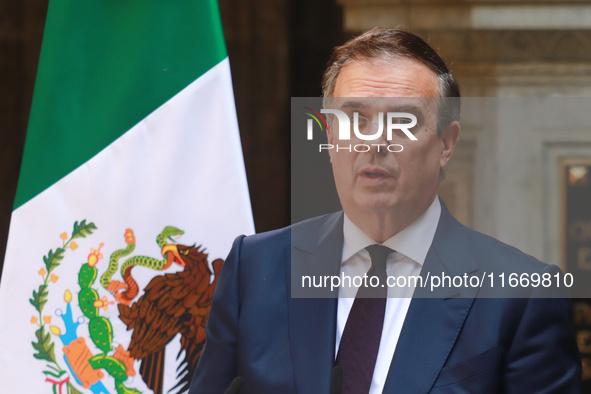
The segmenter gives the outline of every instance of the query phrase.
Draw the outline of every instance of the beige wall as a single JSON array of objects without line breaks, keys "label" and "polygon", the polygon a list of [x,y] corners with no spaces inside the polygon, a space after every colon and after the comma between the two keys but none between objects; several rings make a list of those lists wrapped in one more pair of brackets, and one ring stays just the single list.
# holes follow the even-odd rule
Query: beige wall
[{"label": "beige wall", "polygon": [[[375,26],[405,26],[425,39],[442,54],[459,82],[464,97],[591,97],[591,1],[534,1],[438,0],[339,0],[344,8],[344,25],[347,32],[359,32]],[[500,130],[505,113],[487,113],[494,118],[485,122],[470,117],[469,109],[463,108],[463,133],[441,190],[441,194],[457,217],[466,224],[498,238],[546,261],[561,264],[560,237],[561,224],[558,174],[559,156],[591,157],[591,130],[584,129],[562,130],[556,125],[543,130],[533,123],[507,134]],[[521,181],[510,168],[518,168],[529,175],[525,189]],[[517,149],[490,149],[507,144],[521,147]]]}]

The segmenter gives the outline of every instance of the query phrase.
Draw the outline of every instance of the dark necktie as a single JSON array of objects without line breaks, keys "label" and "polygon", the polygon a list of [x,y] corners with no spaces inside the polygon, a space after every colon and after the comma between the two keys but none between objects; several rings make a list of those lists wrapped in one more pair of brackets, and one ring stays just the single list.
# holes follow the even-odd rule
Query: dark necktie
[{"label": "dark necktie", "polygon": [[366,248],[370,254],[372,265],[367,273],[368,279],[375,275],[379,280],[379,287],[363,286],[359,288],[344,328],[339,347],[337,358],[337,364],[343,368],[343,394],[367,394],[369,391],[380,343],[385,313],[387,290],[386,282],[387,278],[386,267],[386,258],[393,250],[382,245],[375,244]]}]

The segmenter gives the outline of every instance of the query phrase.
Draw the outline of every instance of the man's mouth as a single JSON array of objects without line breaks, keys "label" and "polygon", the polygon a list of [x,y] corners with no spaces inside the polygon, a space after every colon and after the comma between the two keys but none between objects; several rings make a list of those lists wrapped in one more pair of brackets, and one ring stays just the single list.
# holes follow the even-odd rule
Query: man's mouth
[{"label": "man's mouth", "polygon": [[368,177],[373,178],[385,177],[387,175],[381,172],[373,172],[367,171],[363,173],[365,174],[364,175]]},{"label": "man's mouth", "polygon": [[359,174],[372,178],[387,177],[391,176],[389,172],[383,169],[378,167],[373,167],[375,168],[366,168],[361,170]]},{"label": "man's mouth", "polygon": [[359,172],[360,177],[365,185],[372,187],[380,185],[393,177],[388,171],[378,168],[367,168],[369,169],[364,169]]}]

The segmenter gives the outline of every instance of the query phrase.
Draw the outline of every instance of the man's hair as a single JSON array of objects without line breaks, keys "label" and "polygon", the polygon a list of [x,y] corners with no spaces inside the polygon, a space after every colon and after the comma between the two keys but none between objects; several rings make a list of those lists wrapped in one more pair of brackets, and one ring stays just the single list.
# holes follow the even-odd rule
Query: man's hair
[{"label": "man's hair", "polygon": [[438,107],[439,114],[438,119],[438,133],[442,132],[449,123],[460,118],[460,94],[458,85],[445,63],[435,50],[428,45],[425,41],[413,33],[397,28],[381,28],[377,27],[370,30],[352,39],[343,45],[335,48],[323,76],[322,83],[323,97],[328,98],[333,96],[338,76],[342,68],[353,61],[394,61],[405,58],[414,60],[424,65],[435,73],[438,81],[439,97],[444,98]]}]

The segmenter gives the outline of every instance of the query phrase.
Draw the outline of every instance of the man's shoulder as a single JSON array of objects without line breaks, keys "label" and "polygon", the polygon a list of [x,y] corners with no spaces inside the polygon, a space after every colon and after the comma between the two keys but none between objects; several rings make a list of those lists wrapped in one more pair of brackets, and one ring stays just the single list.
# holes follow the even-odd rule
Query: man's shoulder
[{"label": "man's shoulder", "polygon": [[321,232],[328,228],[331,229],[339,225],[339,221],[342,221],[343,212],[339,211],[307,219],[279,229],[259,233],[244,237],[243,244],[248,247],[270,246],[289,247],[294,237],[299,239],[308,238],[312,240],[317,238]]},{"label": "man's shoulder", "polygon": [[481,267],[488,268],[505,269],[511,272],[540,272],[547,268],[547,264],[513,246],[503,242],[493,237],[480,232],[464,225],[460,223],[450,215],[452,222],[451,226],[456,227],[458,233],[462,234],[465,247],[469,248],[472,254]]}]

